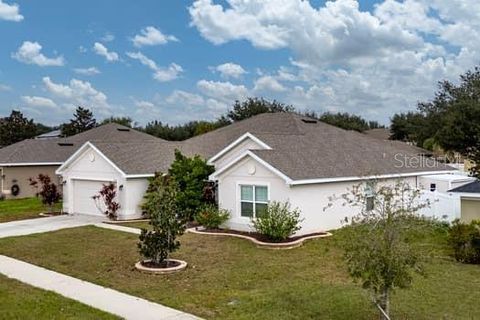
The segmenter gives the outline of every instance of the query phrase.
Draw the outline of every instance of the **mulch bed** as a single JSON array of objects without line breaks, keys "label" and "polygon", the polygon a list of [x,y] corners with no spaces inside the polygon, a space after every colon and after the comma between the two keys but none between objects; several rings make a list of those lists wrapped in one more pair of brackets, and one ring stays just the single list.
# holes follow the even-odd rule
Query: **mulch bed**
[{"label": "mulch bed", "polygon": [[159,264],[157,264],[151,261],[143,261],[142,260],[141,265],[145,267],[154,269],[155,268],[161,269],[170,268],[176,267],[180,265],[181,263],[177,261],[166,260]]},{"label": "mulch bed", "polygon": [[254,232],[249,232],[241,231],[226,229],[203,229],[195,228],[199,232],[222,233],[242,235],[250,237],[262,242],[275,244],[276,243],[290,243],[300,239],[312,236],[322,235],[326,235],[326,232],[319,232],[307,234],[304,235],[291,237],[287,239],[279,241],[274,241],[262,234]]}]

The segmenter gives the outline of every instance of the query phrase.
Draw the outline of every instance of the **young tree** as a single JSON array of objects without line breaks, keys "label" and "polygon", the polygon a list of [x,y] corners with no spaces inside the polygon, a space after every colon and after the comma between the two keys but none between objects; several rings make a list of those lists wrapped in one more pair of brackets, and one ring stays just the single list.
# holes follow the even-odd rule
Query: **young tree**
[{"label": "young tree", "polygon": [[12,110],[11,114],[7,117],[0,119],[0,147],[5,146],[27,139],[32,138],[39,134],[43,133],[49,130],[50,128],[40,125],[35,124],[33,120],[25,117],[20,111]]},{"label": "young tree", "polygon": [[207,164],[206,161],[198,156],[195,156],[190,158],[183,155],[180,151],[176,150],[175,153],[175,159],[170,168],[168,173],[173,179],[178,187],[177,195],[177,200],[178,207],[182,215],[188,220],[193,220],[194,216],[199,208],[205,203],[204,194],[204,189],[209,176],[214,172],[214,167]]},{"label": "young tree", "polygon": [[[408,240],[412,235],[425,227],[425,221],[417,216],[418,211],[430,204],[419,200],[420,191],[403,181],[398,180],[394,185],[382,185],[376,181],[372,181],[354,186],[351,191],[338,197],[332,197],[330,201],[341,200],[343,205],[347,205],[357,209],[358,214],[348,220],[349,226],[343,230],[344,237],[341,242],[345,252],[345,258],[350,275],[355,279],[361,281],[363,287],[370,290],[373,294],[373,300],[380,310],[382,319],[388,319],[390,311],[390,296],[392,291],[397,288],[406,288],[411,284],[413,273],[422,271],[422,266],[420,260],[420,253]],[[334,204],[330,202],[329,207]]]},{"label": "young tree", "polygon": [[39,174],[37,178],[29,178],[30,184],[33,187],[37,190],[36,195],[41,197],[42,203],[48,207],[49,212],[53,212],[53,206],[60,201],[61,195],[56,185],[52,182],[50,177],[47,175]]},{"label": "young tree", "polygon": [[88,130],[93,128],[97,126],[97,122],[93,116],[93,114],[89,109],[78,106],[74,114],[74,118],[70,120],[69,124],[64,124],[62,127],[62,135],[67,136],[71,136]]},{"label": "young tree", "polygon": [[264,113],[287,112],[294,112],[295,110],[292,106],[288,105],[275,101],[269,101],[262,98],[249,98],[242,102],[236,101],[232,109],[228,112],[226,116],[229,120],[233,122],[243,120],[254,116],[260,114]]},{"label": "young tree", "polygon": [[[117,220],[118,216],[117,215],[118,210],[121,208],[120,204],[115,200],[117,195],[116,186],[113,182],[108,184],[103,184],[101,189],[98,194],[92,197],[100,211],[101,211],[106,215],[108,219],[113,220]],[[104,208],[99,204],[100,200]]]},{"label": "young tree", "polygon": [[141,255],[151,260],[154,265],[158,267],[164,267],[168,266],[166,260],[170,254],[180,247],[180,243],[177,239],[178,236],[182,235],[185,229],[185,225],[184,221],[178,213],[179,212],[177,194],[177,185],[172,178],[162,174],[158,173],[150,180],[149,186],[144,198],[144,203],[142,208],[146,215],[150,217],[149,223],[152,227],[152,230],[142,229],[139,239],[138,247]]}]

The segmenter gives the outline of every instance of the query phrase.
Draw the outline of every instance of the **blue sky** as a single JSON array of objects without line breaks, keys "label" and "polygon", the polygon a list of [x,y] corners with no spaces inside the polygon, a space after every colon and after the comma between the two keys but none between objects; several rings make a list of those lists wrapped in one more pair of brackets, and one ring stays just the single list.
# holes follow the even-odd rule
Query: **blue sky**
[{"label": "blue sky", "polygon": [[480,11],[476,2],[467,0],[443,1],[367,1],[339,0],[331,2],[290,0],[252,1],[241,0],[149,1],[104,0],[100,1],[20,1],[0,0],[0,116],[5,116],[13,108],[21,109],[27,115],[47,124],[56,124],[70,118],[75,106],[80,104],[92,109],[98,118],[126,115],[142,124],[155,119],[170,123],[179,123],[194,119],[213,119],[226,111],[236,99],[243,99],[248,96],[261,96],[295,105],[300,109],[352,112],[385,123],[393,113],[413,109],[417,101],[432,98],[437,80],[454,78],[477,63],[479,45],[471,39],[478,39]]}]

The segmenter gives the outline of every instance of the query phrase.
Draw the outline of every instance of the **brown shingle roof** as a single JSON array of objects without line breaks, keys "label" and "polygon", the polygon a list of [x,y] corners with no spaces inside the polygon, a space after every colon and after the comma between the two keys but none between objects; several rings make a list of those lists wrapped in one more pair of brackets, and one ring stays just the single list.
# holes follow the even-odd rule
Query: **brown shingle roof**
[{"label": "brown shingle roof", "polygon": [[22,141],[0,149],[0,164],[23,163],[63,162],[67,159],[80,147],[87,141],[108,142],[113,143],[126,142],[130,143],[135,142],[155,141],[166,142],[163,140],[155,137],[115,123],[110,123],[67,138],[37,139],[30,139]]}]

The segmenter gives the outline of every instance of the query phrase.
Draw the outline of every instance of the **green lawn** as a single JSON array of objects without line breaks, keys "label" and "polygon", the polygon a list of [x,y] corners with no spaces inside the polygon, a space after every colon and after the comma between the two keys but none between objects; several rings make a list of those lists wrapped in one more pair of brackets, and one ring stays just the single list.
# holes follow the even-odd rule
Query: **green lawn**
[{"label": "green lawn", "polygon": [[120,319],[114,316],[95,309],[81,303],[71,300],[52,292],[39,289],[0,275],[0,319],[93,319]]},{"label": "green lawn", "polygon": [[[40,199],[33,197],[35,198],[16,199],[12,199],[0,201],[0,223],[4,222],[34,218],[40,217],[39,213],[48,211],[48,209],[41,203]],[[55,206],[55,210],[61,210],[62,204],[60,203]]]},{"label": "green lawn", "polygon": [[[54,232],[0,240],[0,253],[33,263],[64,273],[189,312],[205,318],[218,319],[376,319],[377,314],[364,291],[349,279],[335,237],[307,241],[304,246],[293,250],[279,251],[257,248],[248,241],[228,237],[187,234],[181,237],[182,249],[173,256],[185,260],[190,264],[186,271],[171,275],[149,275],[136,271],[133,266],[139,259],[136,247],[137,235],[91,227],[84,227]],[[393,319],[480,319],[480,266],[458,264],[445,254],[445,235],[436,235],[419,244],[434,255],[433,259],[426,267],[428,278],[417,277],[412,288],[397,293],[392,298]]]}]

